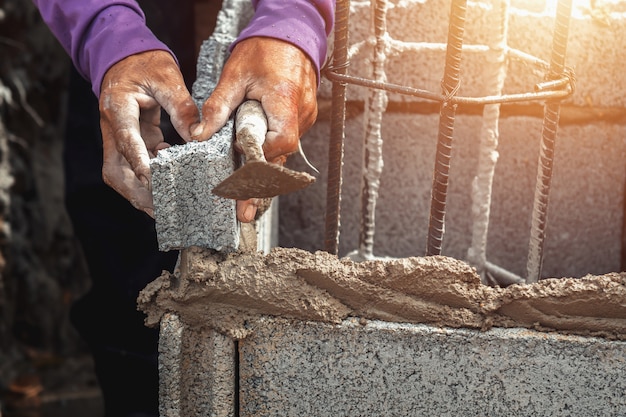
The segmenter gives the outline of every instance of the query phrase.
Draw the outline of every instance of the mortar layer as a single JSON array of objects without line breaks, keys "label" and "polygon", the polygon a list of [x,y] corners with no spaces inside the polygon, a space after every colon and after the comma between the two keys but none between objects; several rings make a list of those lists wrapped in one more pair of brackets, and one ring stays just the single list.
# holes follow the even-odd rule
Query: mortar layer
[{"label": "mortar layer", "polygon": [[420,323],[457,328],[525,327],[539,330],[626,340],[626,272],[578,278],[546,279],[531,285],[514,285],[504,288],[484,286],[474,268],[457,259],[439,256],[366,261],[358,263],[323,252],[314,253],[292,248],[275,248],[266,255],[260,252],[226,254],[193,247],[182,251],[179,266],[174,274],[165,272],[142,291],[138,300],[140,309],[147,314],[146,325],[156,326],[165,312],[174,312],[191,327],[209,327],[237,339],[246,337],[254,328],[256,320],[268,315],[294,319],[339,323],[348,316],[402,323]]}]

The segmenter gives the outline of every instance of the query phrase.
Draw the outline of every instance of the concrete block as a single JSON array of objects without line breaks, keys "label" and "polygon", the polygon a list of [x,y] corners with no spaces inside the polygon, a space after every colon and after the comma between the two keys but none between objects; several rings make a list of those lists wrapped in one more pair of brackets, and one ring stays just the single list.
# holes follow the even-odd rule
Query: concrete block
[{"label": "concrete block", "polygon": [[486,332],[372,321],[365,324],[354,318],[339,325],[269,319],[265,324],[256,328],[253,335],[239,342],[240,374],[240,416],[491,416],[620,416],[626,408],[626,342],[540,333],[524,329],[493,329]]},{"label": "concrete block", "polygon": [[210,37],[202,43],[197,62],[197,76],[192,88],[192,96],[197,105],[201,109],[204,102],[209,96],[216,86],[225,62],[229,54],[229,47],[253,15],[253,9],[251,3],[246,0],[224,0],[221,9],[218,13],[214,31]]},{"label": "concrete block", "polygon": [[[227,404],[234,392],[237,416],[373,416],[470,415],[507,416],[614,415],[626,405],[626,336],[623,275],[547,280],[531,285],[496,288],[482,285],[474,269],[453,258],[431,257],[355,263],[323,252],[313,253],[280,247],[265,255],[258,253],[223,254],[192,248],[183,251],[177,274],[166,272],[143,290],[138,300],[139,308],[147,314],[147,324],[161,323],[162,411],[179,410],[182,416],[211,415],[219,404]],[[232,384],[230,374],[236,375],[237,385]]]},{"label": "concrete block", "polygon": [[214,331],[210,330],[185,326],[175,314],[168,314],[163,317],[160,326],[159,353],[159,367],[160,389],[159,396],[160,416],[165,417],[189,417],[222,416],[226,417],[235,415],[236,375],[235,344],[233,340]]},{"label": "concrete block", "polygon": [[209,141],[188,143],[184,145],[174,146],[159,152],[156,158],[151,159],[152,181],[157,237],[160,250],[165,251],[195,246],[222,251],[236,251],[239,244],[239,235],[235,211],[235,201],[218,197],[211,193],[211,189],[233,172],[234,166],[232,143],[232,123],[229,123]]},{"label": "concrete block", "polygon": [[[574,2],[565,64],[574,68],[577,80],[575,94],[565,101],[557,136],[548,212],[542,277],[576,277],[622,270],[622,234],[626,143],[624,77],[621,72],[626,36],[625,2]],[[438,126],[438,108],[417,104],[413,97],[390,94],[382,129],[384,166],[376,209],[375,255],[395,257],[417,256],[425,254]],[[490,261],[525,278],[542,124],[542,101],[518,106],[504,106],[498,125],[499,142],[490,209],[487,256]],[[410,0],[389,2],[386,27],[392,39],[420,44],[421,50],[412,44],[394,44],[386,50],[388,60],[385,67],[389,82],[439,92],[444,69],[445,49],[436,47],[446,42],[451,1]],[[480,112],[475,116],[463,109],[455,118],[454,135],[442,254],[465,260],[472,238],[472,180],[476,176],[482,124]],[[303,148],[322,174],[316,185],[281,199],[281,244],[315,251],[324,247],[324,201],[330,124],[323,118],[302,139]],[[341,206],[340,255],[345,255],[359,247],[364,128],[366,124],[359,103],[348,102]],[[507,45],[549,62],[554,28],[555,2],[511,0]],[[370,2],[351,3],[349,40],[352,50],[348,74],[371,78],[373,36]],[[494,42],[497,33],[495,1],[468,2],[464,45],[486,47]],[[493,78],[485,52],[465,50],[462,57],[460,95],[480,97],[494,92],[487,90]],[[529,92],[544,74],[512,58],[508,61],[504,93]],[[348,100],[365,100],[369,92],[366,88],[349,85]],[[323,78],[319,97],[330,98],[331,83]],[[292,169],[304,169],[304,165],[294,159]]]}]

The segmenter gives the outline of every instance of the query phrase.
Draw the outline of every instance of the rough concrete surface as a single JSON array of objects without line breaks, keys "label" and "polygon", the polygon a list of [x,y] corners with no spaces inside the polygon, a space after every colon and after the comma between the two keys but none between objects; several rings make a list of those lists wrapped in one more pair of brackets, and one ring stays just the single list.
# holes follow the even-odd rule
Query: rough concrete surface
[{"label": "rough concrete surface", "polygon": [[494,329],[484,332],[466,329],[450,329],[421,325],[411,325],[373,321],[348,320],[339,325],[271,319],[260,324],[254,334],[239,343],[240,371],[240,416],[487,416],[550,416],[620,416],[626,409],[626,365],[623,354],[626,342],[611,342],[601,339],[545,334],[523,329]]},{"label": "rough concrete surface", "polygon": [[151,161],[152,181],[155,219],[159,249],[163,251],[188,247],[193,245],[223,251],[234,251],[238,249],[239,241],[235,211],[235,201],[216,196],[211,193],[212,188],[234,171],[234,162],[232,146],[232,123],[230,123],[207,142],[191,142],[184,145],[174,146],[161,151]]},{"label": "rough concrete surface", "polygon": [[[600,275],[621,270],[621,247],[624,198],[623,191],[626,175],[623,161],[626,157],[626,125],[597,123],[560,126],[557,138],[546,233],[543,277],[579,277],[589,274]],[[387,113],[383,117],[383,157],[385,162],[376,210],[374,253],[381,256],[401,257],[425,255],[433,171],[436,146],[437,115]],[[521,276],[525,277],[532,208],[542,123],[540,119],[518,116],[500,119],[499,156],[493,181],[487,254],[489,260]],[[472,181],[476,175],[481,123],[480,117],[461,115],[456,117],[442,254],[464,260],[471,243],[472,221]],[[306,153],[321,172],[317,182],[304,190],[281,197],[280,245],[286,247],[296,247],[312,251],[323,249],[329,123],[321,120],[307,134],[302,143]],[[361,217],[361,188],[364,118],[360,115],[346,121],[346,141],[343,174],[339,255],[344,256],[358,247]],[[303,162],[295,158],[289,161],[293,170],[307,169]]]},{"label": "rough concrete surface", "polygon": [[175,314],[166,314],[161,322],[159,346],[160,404],[160,415],[164,417],[231,416],[235,406],[236,388],[235,345],[232,339],[209,329],[191,328],[182,324]]},{"label": "rough concrete surface", "polygon": [[155,327],[166,312],[175,312],[186,325],[196,328],[212,328],[236,339],[246,337],[254,328],[254,321],[264,315],[332,323],[338,323],[350,316],[394,322],[422,323],[459,328],[523,327],[579,335],[600,336],[612,339],[626,340],[626,274],[543,280],[534,285],[514,285],[504,288],[483,285],[474,269],[462,261],[441,256],[369,261],[358,263],[322,252],[312,253],[296,249],[275,248],[268,254],[254,253],[217,254],[212,251],[191,248],[184,252],[178,270],[173,274],[166,272],[141,291],[138,305],[147,315],[147,324]]}]

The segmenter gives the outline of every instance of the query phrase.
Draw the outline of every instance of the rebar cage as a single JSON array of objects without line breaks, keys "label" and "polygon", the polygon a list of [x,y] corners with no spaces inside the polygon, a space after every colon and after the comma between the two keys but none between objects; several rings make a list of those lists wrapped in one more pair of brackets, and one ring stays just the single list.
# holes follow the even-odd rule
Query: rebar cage
[{"label": "rebar cage", "polygon": [[[382,168],[382,116],[386,109],[388,93],[397,93],[439,103],[439,123],[432,185],[426,256],[441,254],[445,227],[446,205],[456,109],[459,104],[483,105],[479,163],[472,194],[472,242],[467,254],[467,261],[477,269],[484,283],[499,285],[536,282],[541,276],[550,188],[561,101],[575,93],[575,79],[573,70],[565,65],[568,35],[572,9],[572,0],[559,0],[556,11],[550,63],[525,52],[507,46],[509,0],[494,0],[490,2],[493,9],[489,45],[464,44],[467,0],[452,0],[446,44],[408,42],[391,38],[387,30],[388,0],[372,0],[372,35],[364,42],[372,45],[371,78],[350,75],[350,61],[364,49],[362,43],[349,44],[350,0],[337,0],[332,59],[323,74],[332,84],[332,99],[325,222],[324,250],[337,255],[339,243],[341,193],[346,113],[346,92],[349,84],[367,88],[365,146],[361,195],[361,217],[358,249],[353,253],[352,259],[374,259],[373,247],[376,206]],[[501,103],[545,102],[527,262],[527,274],[523,278],[488,261],[486,253],[492,183],[497,159],[498,125]],[[385,69],[389,51],[400,48],[418,51],[440,49],[445,51],[445,65],[439,93],[387,80]],[[459,95],[463,52],[484,55],[490,82],[486,89],[488,94],[480,97]],[[506,77],[506,62],[511,59],[524,61],[528,66],[543,72],[544,79],[536,83],[533,91],[503,94],[503,84]]]}]

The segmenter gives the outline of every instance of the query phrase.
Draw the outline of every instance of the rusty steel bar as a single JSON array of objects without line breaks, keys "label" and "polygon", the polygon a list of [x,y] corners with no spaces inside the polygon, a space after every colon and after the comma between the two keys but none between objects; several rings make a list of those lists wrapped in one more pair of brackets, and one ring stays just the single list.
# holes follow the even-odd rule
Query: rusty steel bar
[{"label": "rusty steel bar", "polygon": [[440,105],[440,116],[438,138],[431,201],[431,206],[426,256],[441,255],[441,250],[445,224],[445,214],[454,122],[457,105],[450,102],[459,89],[462,48],[467,4],[467,0],[453,0],[451,8],[445,67],[442,85],[442,93],[447,99]]},{"label": "rusty steel bar", "polygon": [[[338,254],[339,238],[341,192],[343,156],[344,152],[346,96],[347,84],[342,82],[333,82],[332,89],[330,141],[329,142],[327,191],[325,221],[325,235],[324,250],[332,254]],[[350,0],[337,0],[336,6],[332,68],[339,74],[346,74],[348,65],[348,33],[350,9]]]},{"label": "rusty steel bar", "polygon": [[[545,106],[541,140],[538,171],[534,200],[531,224],[531,231],[527,264],[527,272],[526,283],[535,283],[540,279],[543,259],[547,219],[549,194],[553,167],[555,144],[560,112],[560,101],[548,101]],[[550,67],[548,81],[555,80],[561,78],[566,69],[565,64],[569,26],[571,18],[572,0],[560,0],[557,6]]]},{"label": "rusty steel bar", "polygon": [[426,90],[401,85],[342,74],[332,71],[327,71],[325,74],[328,79],[334,82],[339,82],[361,86],[369,88],[384,90],[390,92],[417,97],[433,101],[443,102],[446,101],[451,104],[487,105],[488,104],[509,103],[533,101],[542,101],[552,99],[564,99],[573,94],[573,88],[571,85],[571,78],[567,77],[557,80],[550,84],[553,86],[562,86],[562,88],[553,90],[545,87],[543,83],[540,83],[535,86],[535,92],[515,93],[481,97],[468,97],[462,96],[448,97],[444,95]]}]

